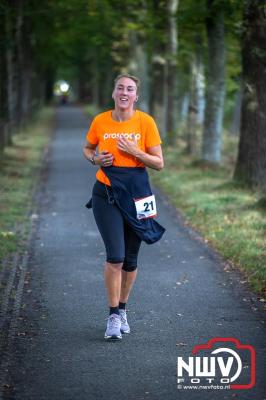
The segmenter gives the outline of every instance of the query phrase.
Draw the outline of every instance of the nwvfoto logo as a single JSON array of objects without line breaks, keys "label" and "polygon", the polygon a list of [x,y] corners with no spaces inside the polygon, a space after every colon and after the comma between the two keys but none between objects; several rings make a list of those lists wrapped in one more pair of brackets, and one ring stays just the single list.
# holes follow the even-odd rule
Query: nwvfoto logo
[{"label": "nwvfoto logo", "polygon": [[[216,384],[220,385],[218,388],[231,389],[250,389],[255,386],[256,364],[256,354],[253,346],[246,344],[241,344],[239,340],[234,338],[221,338],[217,337],[209,340],[207,344],[195,345],[192,351],[192,355],[185,360],[183,357],[177,357],[177,379],[178,387],[183,387],[188,384],[200,385],[200,388],[206,388],[201,385],[211,385]],[[217,344],[221,345],[218,348]],[[196,385],[194,388],[197,389]]]}]

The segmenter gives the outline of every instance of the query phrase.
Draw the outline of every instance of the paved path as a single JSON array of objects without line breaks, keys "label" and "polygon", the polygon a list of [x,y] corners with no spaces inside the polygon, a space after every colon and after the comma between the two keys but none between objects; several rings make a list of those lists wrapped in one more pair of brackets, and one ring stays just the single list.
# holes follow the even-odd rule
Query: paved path
[{"label": "paved path", "polygon": [[[184,227],[176,213],[167,205],[166,201],[158,197],[159,219],[168,230],[161,241],[152,246],[142,245],[138,278],[128,307],[132,333],[118,343],[106,343],[103,338],[106,322],[107,308],[103,278],[104,249],[91,212],[83,207],[89,197],[94,180],[95,169],[83,158],[82,151],[87,124],[84,116],[78,108],[67,106],[58,109],[56,129],[46,181],[41,190],[38,228],[33,239],[28,260],[20,316],[13,341],[9,342],[9,354],[3,354],[1,398],[22,400],[94,400],[147,399],[151,400],[198,399],[232,399],[265,400],[265,328],[260,303],[239,282],[238,275],[223,265],[214,253]],[[245,344],[253,344],[257,353],[257,383],[254,389],[238,391],[226,390],[178,390],[176,383],[176,366],[177,356],[188,357],[195,345],[205,343],[213,337],[235,337]],[[250,372],[249,366],[244,365],[244,379]]]}]

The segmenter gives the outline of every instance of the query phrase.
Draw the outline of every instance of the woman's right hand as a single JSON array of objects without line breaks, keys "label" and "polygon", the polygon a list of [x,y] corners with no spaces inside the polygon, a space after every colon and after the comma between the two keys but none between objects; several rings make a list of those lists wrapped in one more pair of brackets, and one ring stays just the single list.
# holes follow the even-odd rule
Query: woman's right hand
[{"label": "woman's right hand", "polygon": [[94,157],[95,165],[98,165],[106,167],[110,166],[113,164],[114,158],[112,154],[107,151],[102,151],[101,153]]}]

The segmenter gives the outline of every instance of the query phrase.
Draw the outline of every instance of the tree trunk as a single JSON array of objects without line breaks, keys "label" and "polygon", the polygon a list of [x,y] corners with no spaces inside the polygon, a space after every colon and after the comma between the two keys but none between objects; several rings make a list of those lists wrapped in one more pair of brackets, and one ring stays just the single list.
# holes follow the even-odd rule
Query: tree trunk
[{"label": "tree trunk", "polygon": [[240,128],[241,108],[243,96],[243,83],[241,78],[241,80],[239,89],[237,92],[235,98],[235,103],[233,111],[232,120],[230,128],[230,134],[235,136],[239,135],[240,129]]},{"label": "tree trunk", "polygon": [[149,106],[150,112],[154,117],[162,138],[166,139],[166,96],[167,92],[166,79],[166,64],[167,62],[165,57],[166,47],[165,29],[166,23],[166,7],[164,2],[152,1],[152,8],[151,12],[153,24],[153,29],[151,30],[150,45],[151,52],[150,57],[151,70],[150,89],[150,102]]},{"label": "tree trunk", "polygon": [[6,46],[7,39],[6,26],[6,13],[0,13],[0,25],[2,29],[0,41],[0,51],[1,55],[0,60],[0,152],[2,152],[7,142],[8,119],[7,96],[7,62],[6,55],[7,51]]},{"label": "tree trunk", "polygon": [[203,93],[204,81],[202,63],[202,41],[200,36],[197,32],[195,35],[195,45],[196,43],[195,53],[191,60],[190,79],[190,88],[189,101],[187,121],[187,135],[186,133],[187,146],[186,150],[189,155],[194,155],[198,152],[197,133],[197,129],[199,129],[202,123],[202,111],[204,98]]},{"label": "tree trunk", "polygon": [[141,108],[144,112],[149,112],[149,87],[148,83],[147,60],[147,54],[146,45],[147,41],[144,32],[137,32],[134,30],[129,33],[129,59],[128,70],[134,75],[138,76],[141,81],[141,88],[137,108]]},{"label": "tree trunk", "polygon": [[162,138],[166,138],[166,107],[165,107],[167,87],[166,84],[166,61],[163,55],[157,52],[156,54],[153,54],[152,61],[152,79],[151,88],[150,109],[151,113],[154,117],[158,126]]},{"label": "tree trunk", "polygon": [[19,131],[23,122],[23,103],[24,89],[23,91],[24,81],[23,77],[24,71],[24,48],[25,44],[23,36],[24,21],[23,14],[23,0],[16,0],[15,4],[16,8],[15,31],[15,36],[16,62],[16,93],[17,91],[16,100],[16,125]]},{"label": "tree trunk", "polygon": [[136,69],[136,65],[134,62],[134,68],[130,68],[130,72],[131,71],[139,77],[141,81],[141,91],[138,104],[137,107],[142,109],[143,111],[148,112],[149,112],[149,88],[148,81],[147,64],[147,60],[145,48],[144,49],[145,44],[139,40],[138,41],[134,49],[135,51],[135,60],[138,60],[138,64]]},{"label": "tree trunk", "polygon": [[189,102],[187,122],[187,128],[186,137],[187,143],[186,152],[191,155],[194,155],[196,152],[196,134],[198,115],[198,101],[199,99],[197,83],[198,76],[197,75],[197,63],[194,57],[191,63],[191,70],[190,75],[191,79],[190,86]]},{"label": "tree trunk", "polygon": [[177,115],[177,106],[176,102],[177,92],[177,25],[176,16],[178,5],[178,0],[168,0],[167,3],[168,27],[168,52],[167,75],[167,115],[166,119],[167,139],[169,144],[173,144],[175,136]]},{"label": "tree trunk", "polygon": [[6,49],[6,57],[7,97],[7,109],[8,127],[8,131],[7,144],[10,145],[12,144],[12,139],[11,135],[16,125],[16,106],[17,102],[16,79],[15,47],[14,32],[14,18],[12,6],[14,7],[14,1],[7,6],[6,15],[5,26],[7,42]]},{"label": "tree trunk", "polygon": [[[22,119],[23,123],[27,122],[30,117],[31,117],[32,113],[33,87],[32,82],[34,74],[34,66],[32,42],[33,41],[32,34],[32,22],[31,17],[27,15],[27,10],[24,11],[25,14],[23,20],[23,64],[22,62],[23,67],[21,73],[22,77],[21,90],[22,90],[21,97],[21,101]],[[47,78],[42,79],[43,74],[43,65],[42,69],[37,75],[40,81],[45,85]]]},{"label": "tree trunk", "polygon": [[189,108],[190,96],[188,91],[185,91],[182,95],[180,101],[180,113],[179,111],[181,125],[184,125],[187,120],[189,111]]},{"label": "tree trunk", "polygon": [[[97,66],[95,64],[92,60],[91,65],[90,74],[88,74],[88,70],[84,64],[80,64],[78,67],[78,101],[87,103],[85,102],[94,103],[98,108],[99,102],[100,95],[99,91],[98,78]],[[88,79],[88,75],[91,77]]]},{"label": "tree trunk", "polygon": [[[96,107],[100,107],[100,94],[99,75],[99,64],[98,59],[99,57],[95,51],[94,55],[94,59],[92,63],[92,71],[91,69],[92,75],[91,86],[93,103]],[[86,102],[87,94],[86,85],[84,89],[85,95],[84,101],[85,100]],[[82,85],[84,85],[86,81],[87,81],[85,75],[83,80]],[[85,73],[88,71],[84,71]]]},{"label": "tree trunk", "polygon": [[211,163],[219,163],[221,158],[221,144],[222,124],[225,89],[225,51],[224,28],[224,16],[223,3],[215,0],[207,0],[209,15],[206,20],[206,24],[208,41],[207,83],[206,92],[206,102],[204,120],[204,124],[202,150],[202,159]]},{"label": "tree trunk", "polygon": [[49,104],[53,97],[54,86],[55,78],[55,74],[53,69],[48,67],[45,73],[45,83],[44,96],[44,100],[46,104]]},{"label": "tree trunk", "polygon": [[238,156],[234,177],[236,179],[244,182],[251,187],[260,187],[266,190],[266,57],[265,52],[266,30],[266,21],[265,10],[262,5],[260,0],[248,0],[245,5],[244,16],[244,28],[242,46],[243,80],[244,89],[241,113],[241,119],[240,138]]},{"label": "tree trunk", "polygon": [[101,90],[101,103],[103,108],[105,109],[108,107],[110,107],[111,95],[113,87],[113,65],[112,60],[113,59],[109,58],[104,65],[104,75],[105,79],[102,81]]}]

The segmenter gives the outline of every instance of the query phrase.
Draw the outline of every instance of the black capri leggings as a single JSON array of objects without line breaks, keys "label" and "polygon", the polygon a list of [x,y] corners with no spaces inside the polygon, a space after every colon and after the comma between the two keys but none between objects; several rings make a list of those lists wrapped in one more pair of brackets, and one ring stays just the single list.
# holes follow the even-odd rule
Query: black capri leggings
[{"label": "black capri leggings", "polygon": [[115,203],[113,198],[112,189],[110,186],[106,186],[97,180],[93,187],[92,196],[92,207],[96,223],[105,245],[106,251],[106,261],[112,263],[123,263],[123,270],[128,271],[134,271],[137,267],[137,258],[141,243],[141,240],[132,229],[125,221],[120,210]]}]

